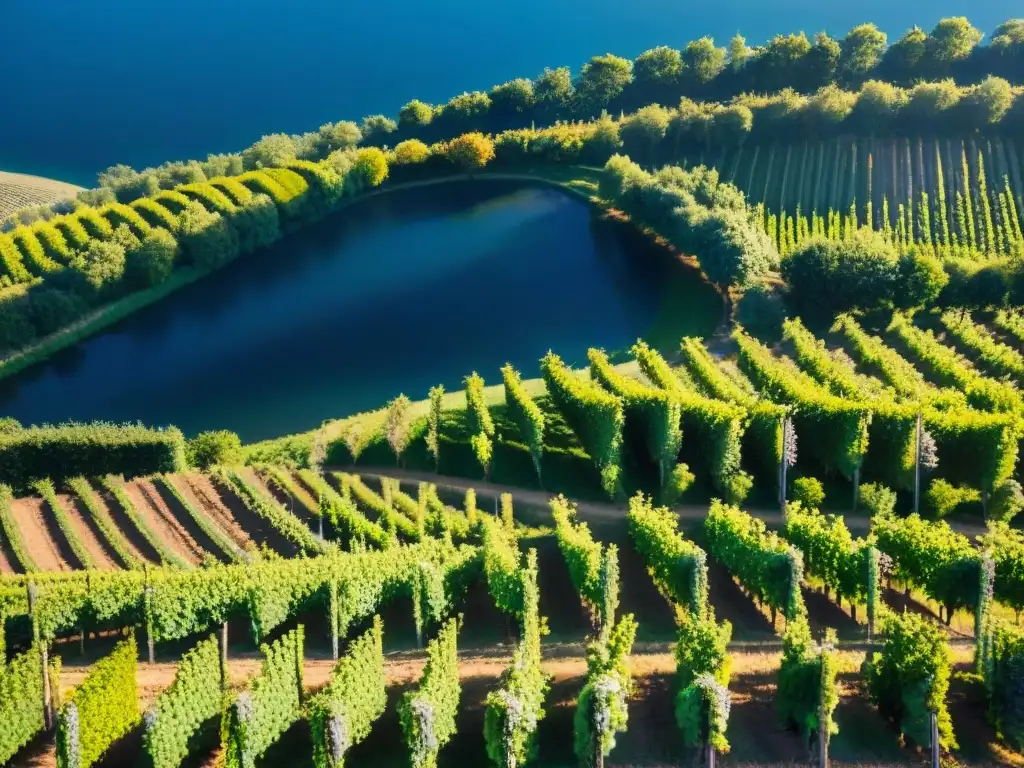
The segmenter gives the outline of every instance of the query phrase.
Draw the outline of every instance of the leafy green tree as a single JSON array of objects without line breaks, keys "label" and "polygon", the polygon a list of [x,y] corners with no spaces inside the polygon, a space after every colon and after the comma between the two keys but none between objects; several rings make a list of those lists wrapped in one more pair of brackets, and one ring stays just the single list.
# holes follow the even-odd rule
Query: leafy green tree
[{"label": "leafy green tree", "polygon": [[636,153],[653,161],[658,146],[665,137],[669,125],[670,115],[668,110],[656,104],[641,108],[626,118],[621,124],[619,132],[628,153]]},{"label": "leafy green tree", "polygon": [[492,112],[500,119],[506,120],[527,114],[533,109],[535,101],[534,92],[534,84],[530,79],[518,78],[493,87],[489,94]]},{"label": "leafy green tree", "polygon": [[800,83],[802,89],[819,88],[831,84],[835,79],[841,54],[841,48],[838,42],[822,31],[815,35],[814,42],[804,60],[806,71],[806,78],[801,78]]},{"label": "leafy green tree", "polygon": [[453,97],[443,108],[438,117],[447,128],[458,130],[479,130],[483,128],[491,107],[490,97],[486,93],[478,92],[466,93]]},{"label": "leafy green tree", "polygon": [[267,194],[257,194],[241,206],[232,217],[232,225],[239,234],[239,249],[241,253],[247,253],[275,242],[280,236],[280,217],[278,208]]},{"label": "leafy green tree", "polygon": [[351,174],[361,189],[379,186],[388,177],[388,165],[386,155],[377,147],[368,147],[358,150]]},{"label": "leafy green tree", "polygon": [[749,107],[741,104],[735,104],[714,110],[711,117],[710,133],[714,143],[727,147],[733,148],[741,146],[750,135],[753,125],[753,114]]},{"label": "leafy green tree", "polygon": [[633,69],[634,82],[633,86],[637,94],[636,103],[653,103],[666,101],[677,85],[683,69],[683,61],[680,52],[667,46],[660,46],[643,52],[634,62]]},{"label": "leafy green tree", "polygon": [[363,118],[359,128],[362,143],[371,146],[379,146],[387,143],[392,135],[397,131],[398,127],[395,121],[383,115],[374,115]]},{"label": "leafy green tree", "polygon": [[99,292],[116,284],[124,275],[126,260],[125,248],[116,242],[108,241],[93,240],[85,251],[78,253],[71,262],[72,267],[81,273],[93,291]]},{"label": "leafy green tree", "polygon": [[594,115],[607,108],[614,99],[619,96],[632,80],[632,64],[629,60],[610,54],[594,56],[583,66],[576,87],[584,113],[588,115]]},{"label": "leafy green tree", "polygon": [[765,232],[754,225],[741,213],[730,211],[714,211],[699,224],[699,246],[698,250],[701,268],[711,281],[722,287],[744,286],[778,268],[780,255]]},{"label": "leafy green tree", "polygon": [[917,78],[925,61],[928,36],[923,30],[915,26],[892,45],[886,52],[883,59],[883,68],[887,79],[898,85],[909,85]]},{"label": "leafy green tree", "polygon": [[984,130],[1000,122],[1009,111],[1014,102],[1014,95],[1012,87],[1008,81],[1002,78],[990,76],[980,83],[970,88],[957,105],[958,117],[964,128],[970,131]]},{"label": "leafy green tree", "polygon": [[736,73],[744,67],[751,55],[752,49],[747,46],[745,37],[737,33],[730,41],[728,48],[728,66]]},{"label": "leafy green tree", "polygon": [[827,316],[851,309],[874,309],[891,303],[897,272],[897,258],[894,248],[879,234],[860,229],[851,239],[843,241],[816,239],[806,242],[793,251],[782,264],[782,275],[789,285],[789,300],[800,311]]},{"label": "leafy green tree", "polygon": [[353,121],[340,121],[335,123],[329,123],[320,127],[317,134],[318,147],[321,155],[326,156],[336,150],[354,147],[359,143],[362,138],[359,128]]},{"label": "leafy green tree", "polygon": [[243,161],[246,168],[253,169],[275,167],[282,167],[297,159],[296,143],[292,137],[282,133],[266,135],[257,141],[243,152]]},{"label": "leafy green tree", "polygon": [[571,73],[567,66],[555,69],[546,68],[534,81],[533,86],[535,102],[542,117],[549,118],[561,114],[572,102],[575,94]]},{"label": "leafy green tree", "polygon": [[681,55],[683,66],[682,77],[686,82],[700,86],[708,84],[721,73],[725,66],[726,58],[726,50],[715,46],[713,37],[703,37],[687,44]]},{"label": "leafy green tree", "polygon": [[798,34],[774,36],[767,44],[756,58],[755,84],[758,89],[770,92],[780,91],[793,85],[793,73],[799,71],[804,59],[811,50],[811,44],[802,31]]},{"label": "leafy green tree", "polygon": [[170,276],[178,251],[178,243],[166,229],[154,228],[142,240],[139,247],[126,252],[126,277],[134,287],[144,288],[155,285],[164,281]]},{"label": "leafy green tree", "polygon": [[399,111],[399,128],[406,131],[414,132],[427,126],[431,123],[435,115],[435,108],[431,105],[418,100],[412,100],[403,106]]},{"label": "leafy green tree", "polygon": [[467,133],[446,144],[445,156],[452,162],[469,172],[482,168],[495,157],[494,144],[490,138],[480,133]]},{"label": "leafy green tree", "polygon": [[801,115],[805,130],[811,137],[825,138],[837,132],[851,113],[857,100],[856,95],[842,89],[833,83],[818,90],[807,102]]},{"label": "leafy green tree", "polygon": [[926,44],[926,53],[932,66],[941,72],[941,67],[946,66],[953,62],[966,59],[980,42],[983,36],[982,32],[971,25],[966,17],[952,17],[942,19],[938,22],[928,37]]},{"label": "leafy green tree", "polygon": [[211,268],[229,261],[239,254],[239,242],[237,234],[233,227],[218,213],[208,212],[199,202],[192,202],[182,212],[179,218],[178,233],[183,255],[188,263],[203,268]]},{"label": "leafy green tree", "polygon": [[187,442],[187,456],[190,465],[205,471],[214,466],[224,466],[238,464],[243,462],[242,446],[239,436],[233,432],[224,430],[202,432]]},{"label": "leafy green tree", "polygon": [[585,137],[582,153],[587,162],[603,164],[622,146],[623,142],[620,136],[620,126],[605,110],[597,121],[593,122],[589,135]]},{"label": "leafy green tree", "polygon": [[928,254],[911,251],[900,257],[898,267],[898,285],[893,297],[894,306],[900,309],[914,309],[929,306],[936,300],[950,280],[940,260]]},{"label": "leafy green tree", "polygon": [[425,162],[431,155],[429,147],[424,143],[417,139],[411,139],[398,143],[395,148],[392,162],[396,165],[412,165]]},{"label": "leafy green tree", "polygon": [[876,80],[871,80],[864,83],[858,95],[847,123],[855,131],[873,136],[884,135],[890,131],[908,98],[906,92],[889,83]]},{"label": "leafy green tree", "polygon": [[951,115],[950,110],[957,106],[961,98],[961,92],[952,79],[942,81],[917,83],[910,91],[908,101],[901,111],[901,119],[910,130],[920,130],[921,126],[929,126],[948,120]]},{"label": "leafy green tree", "polygon": [[858,82],[882,62],[887,43],[887,36],[873,24],[862,24],[852,28],[840,44],[839,74],[845,83],[850,84]]}]

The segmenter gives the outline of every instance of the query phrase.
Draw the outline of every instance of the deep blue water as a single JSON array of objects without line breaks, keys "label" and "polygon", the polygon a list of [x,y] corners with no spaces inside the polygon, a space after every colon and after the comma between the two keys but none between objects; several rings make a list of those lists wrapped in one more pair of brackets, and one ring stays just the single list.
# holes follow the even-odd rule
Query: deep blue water
[{"label": "deep blue water", "polygon": [[[553,189],[491,180],[406,190],[370,198],[262,252],[245,257],[30,370],[0,383],[0,413],[30,423],[96,419],[178,425],[188,434],[221,427],[236,431],[248,441],[314,428],[325,419],[375,408],[401,392],[421,400],[435,383],[459,390],[462,377],[476,369],[490,383],[501,383],[499,368],[508,360],[528,377],[538,376],[538,360],[549,348],[580,365],[590,345],[621,350],[656,326],[670,338],[710,334],[721,317],[721,301],[693,270],[683,266],[624,224],[599,219],[588,204]],[[686,312],[662,313],[662,302],[668,289]],[[665,317],[677,317],[667,329]]]},{"label": "deep blue water", "polygon": [[756,44],[779,32],[825,30],[837,37],[864,20],[878,23],[893,39],[915,24],[930,29],[940,17],[965,14],[988,35],[1000,21],[1020,14],[1020,4],[1003,0],[863,0],[857,3],[816,0],[720,0],[711,3],[674,0],[174,0],[4,0],[0,70],[4,74],[3,117],[0,121],[0,169],[47,175],[90,186],[99,170],[121,161],[139,167],[170,160],[206,157],[206,153],[239,150],[265,133],[312,131],[324,122],[379,113],[392,115],[411,97],[440,102],[461,91],[483,88],[516,76],[533,77],[546,66],[570,65],[575,72],[589,56],[608,51],[631,57],[658,44],[680,47],[700,36],[711,35],[723,43],[738,30]]}]

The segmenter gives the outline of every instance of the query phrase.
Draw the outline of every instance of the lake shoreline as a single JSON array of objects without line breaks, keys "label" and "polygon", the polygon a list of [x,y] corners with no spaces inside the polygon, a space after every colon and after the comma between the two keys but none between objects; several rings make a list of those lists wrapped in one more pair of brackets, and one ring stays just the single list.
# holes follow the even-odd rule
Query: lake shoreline
[{"label": "lake shoreline", "polygon": [[[70,326],[52,334],[0,361],[0,382],[48,359],[58,352],[94,335],[136,312],[168,296],[201,278],[211,275],[234,261],[230,261],[208,270],[182,268],[174,272],[164,283],[142,291],[138,291],[99,308]],[[461,182],[474,182],[482,180],[500,180],[539,183],[556,187],[570,195],[596,206],[593,196],[572,185],[574,181],[578,184],[586,182],[585,173],[564,181],[541,174],[522,174],[482,172],[474,175],[460,174],[388,185],[350,199],[331,212],[333,216],[365,200],[405,190]],[[595,169],[580,168],[590,172]]]}]

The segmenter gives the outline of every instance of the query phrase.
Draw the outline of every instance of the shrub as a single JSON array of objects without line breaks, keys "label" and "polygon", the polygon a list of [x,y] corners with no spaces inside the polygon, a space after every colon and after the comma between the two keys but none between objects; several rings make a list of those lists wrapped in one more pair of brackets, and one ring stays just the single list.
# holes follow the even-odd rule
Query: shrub
[{"label": "shrub", "polygon": [[779,673],[777,700],[782,719],[789,726],[798,728],[806,744],[816,734],[824,716],[826,740],[840,730],[832,715],[839,702],[839,691],[837,683],[838,665],[834,647],[837,641],[835,630],[827,630],[824,644],[820,646],[813,643],[807,618],[802,615],[788,625],[783,640],[783,655]]},{"label": "shrub", "polygon": [[431,154],[427,145],[416,139],[410,139],[397,144],[394,149],[392,162],[396,165],[412,165],[424,163],[429,159]]},{"label": "shrub", "polygon": [[379,186],[387,178],[388,172],[387,156],[380,149],[373,147],[359,149],[349,177],[355,182],[357,190]]},{"label": "shrub", "polygon": [[480,133],[467,133],[447,143],[444,152],[446,158],[466,171],[471,172],[482,168],[495,157],[494,143],[491,139]]},{"label": "shrub", "polygon": [[794,480],[793,485],[793,499],[808,508],[813,509],[819,509],[824,501],[825,495],[823,487],[821,482],[815,478],[809,477],[799,477]]},{"label": "shrub", "polygon": [[17,490],[26,490],[34,481],[49,478],[56,482],[79,476],[121,475],[128,478],[165,472],[172,473],[181,471],[184,466],[184,439],[177,429],[152,429],[130,425],[123,426],[103,423],[81,424],[71,423],[59,426],[30,427],[11,433],[0,433],[0,481],[11,485]]},{"label": "shrub", "polygon": [[871,310],[891,304],[898,277],[898,261],[894,248],[879,234],[865,230],[858,230],[851,238],[841,241],[814,239],[800,246],[785,259],[782,265],[782,275],[790,286],[789,299],[798,311],[830,316],[852,309]]},{"label": "shrub", "polygon": [[673,506],[679,504],[687,490],[691,487],[695,479],[695,475],[690,471],[688,465],[684,463],[676,464],[671,472],[666,485],[665,496],[666,504]]},{"label": "shrub", "polygon": [[93,291],[98,293],[118,282],[124,274],[126,263],[126,249],[119,243],[112,241],[102,241],[96,240],[91,242],[89,248],[73,257],[71,261],[71,266],[82,274]]},{"label": "shrub", "polygon": [[989,696],[989,716],[999,736],[1004,739],[1016,750],[1024,749],[1024,710],[1021,699],[1021,692],[1024,681],[1024,633],[1020,628],[1003,621],[993,621],[983,647],[983,670],[985,683]]},{"label": "shrub", "polygon": [[890,515],[895,509],[897,499],[896,492],[881,484],[875,483],[866,483],[860,487],[858,500],[868,511],[871,516],[880,515]]},{"label": "shrub", "polygon": [[541,479],[541,460],[543,455],[545,419],[543,413],[523,386],[521,376],[507,363],[502,369],[505,391],[505,398],[509,415],[519,429],[520,437],[524,441],[530,452],[538,479]]},{"label": "shrub", "polygon": [[192,466],[205,471],[216,465],[227,465],[240,464],[243,460],[242,445],[239,437],[236,433],[225,430],[219,430],[200,433],[188,441],[187,448],[188,463]]},{"label": "shrub", "polygon": [[940,260],[927,254],[912,251],[900,257],[897,267],[898,271],[897,283],[893,292],[893,303],[896,308],[907,310],[930,306],[939,296],[950,280]]},{"label": "shrub", "polygon": [[781,334],[782,324],[787,315],[782,295],[777,286],[765,280],[760,280],[748,286],[736,305],[736,320],[743,327],[758,336],[776,337]]},{"label": "shrub", "polygon": [[939,519],[946,517],[958,507],[964,504],[981,502],[981,494],[978,490],[965,487],[956,487],[943,479],[936,479],[931,482],[925,496],[926,507]]}]

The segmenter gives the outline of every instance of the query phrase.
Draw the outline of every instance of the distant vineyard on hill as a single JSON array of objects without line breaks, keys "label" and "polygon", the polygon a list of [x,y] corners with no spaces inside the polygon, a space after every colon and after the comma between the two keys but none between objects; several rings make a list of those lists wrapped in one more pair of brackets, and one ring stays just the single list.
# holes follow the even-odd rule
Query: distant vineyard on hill
[{"label": "distant vineyard on hill", "polygon": [[75,197],[81,188],[71,184],[44,178],[0,171],[0,220],[18,210],[32,206],[48,205],[61,200],[69,200]]},{"label": "distant vineyard on hill", "polygon": [[[1021,160],[1024,155],[1024,143],[1015,138],[924,139],[843,137],[824,141],[792,144],[759,144],[689,153],[679,159],[688,166],[704,164],[717,168],[723,179],[737,185],[752,203],[762,203],[767,213],[825,217],[831,210],[849,214],[855,206],[859,223],[878,229],[907,227],[911,240],[919,239],[928,227],[937,244],[957,243],[990,252],[1004,252],[1020,224],[1020,214],[1024,209]],[[992,247],[987,242],[986,219],[992,218]]]}]

